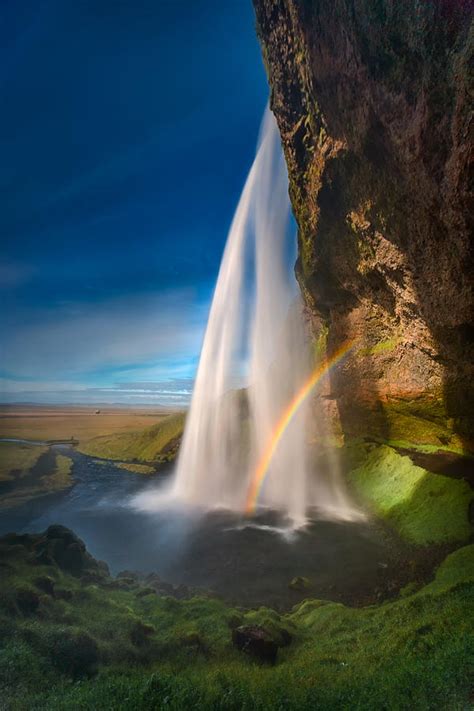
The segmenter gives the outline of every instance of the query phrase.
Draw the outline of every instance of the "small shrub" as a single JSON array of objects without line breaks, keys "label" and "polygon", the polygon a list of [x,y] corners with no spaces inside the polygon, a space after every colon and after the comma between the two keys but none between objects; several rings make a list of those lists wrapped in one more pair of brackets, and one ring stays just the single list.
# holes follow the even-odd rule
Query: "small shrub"
[{"label": "small shrub", "polygon": [[141,621],[137,621],[133,626],[130,632],[130,638],[132,643],[136,646],[143,646],[148,640],[155,630],[155,628],[151,625],[145,624]]},{"label": "small shrub", "polygon": [[67,629],[59,629],[49,634],[48,645],[48,653],[54,666],[61,672],[75,679],[92,676],[96,673],[99,656],[98,647],[96,642],[90,635],[85,632]]},{"label": "small shrub", "polygon": [[17,590],[15,597],[16,603],[18,608],[23,615],[30,615],[35,613],[39,606],[40,601],[38,595],[31,589],[26,588]]}]

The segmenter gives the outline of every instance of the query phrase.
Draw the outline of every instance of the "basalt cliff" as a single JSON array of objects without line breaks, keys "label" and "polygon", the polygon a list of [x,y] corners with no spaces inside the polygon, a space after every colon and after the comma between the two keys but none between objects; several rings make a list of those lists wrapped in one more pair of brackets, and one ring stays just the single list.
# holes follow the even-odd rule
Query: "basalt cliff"
[{"label": "basalt cliff", "polygon": [[473,450],[474,358],[472,226],[468,220],[473,208],[468,176],[472,165],[472,91],[473,3],[469,0],[254,0],[258,31],[271,90],[271,106],[279,126],[289,174],[291,200],[298,227],[299,256],[295,270],[304,295],[316,350],[332,351],[348,340],[355,343],[350,355],[334,374],[322,398],[345,437],[363,436],[388,442],[468,452]]}]

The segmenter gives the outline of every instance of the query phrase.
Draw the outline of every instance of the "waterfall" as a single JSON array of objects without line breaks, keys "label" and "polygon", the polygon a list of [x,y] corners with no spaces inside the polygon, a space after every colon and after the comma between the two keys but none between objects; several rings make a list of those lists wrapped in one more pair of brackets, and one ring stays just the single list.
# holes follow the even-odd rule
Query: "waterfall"
[{"label": "waterfall", "polygon": [[[243,512],[256,467],[270,443],[279,417],[311,371],[300,300],[293,275],[294,237],[289,241],[289,202],[287,194],[287,176],[276,123],[268,107],[263,118],[256,156],[247,178],[231,225],[216,284],[173,485],[173,494],[178,500],[200,508],[224,507]],[[268,467],[258,495],[258,506],[277,510],[294,522],[304,522],[309,507],[318,506],[340,512],[350,509],[340,481],[314,485],[317,477],[310,466],[307,443],[308,404],[303,403],[288,424]],[[247,385],[246,389],[237,389],[239,378]]]}]

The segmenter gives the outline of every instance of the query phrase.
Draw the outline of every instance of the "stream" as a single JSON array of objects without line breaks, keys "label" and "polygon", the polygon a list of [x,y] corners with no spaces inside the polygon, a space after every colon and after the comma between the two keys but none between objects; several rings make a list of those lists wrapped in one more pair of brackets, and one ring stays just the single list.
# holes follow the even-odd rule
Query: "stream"
[{"label": "stream", "polygon": [[[335,599],[351,604],[365,604],[392,593],[405,582],[404,567],[408,553],[400,542],[372,523],[344,523],[315,518],[307,527],[290,536],[281,534],[281,521],[276,513],[269,511],[250,520],[233,513],[221,510],[198,516],[165,507],[161,511],[145,512],[130,505],[135,495],[156,492],[157,487],[164,486],[171,473],[171,466],[150,478],[121,469],[112,462],[89,457],[66,445],[53,445],[50,452],[64,453],[73,460],[74,487],[62,492],[43,496],[13,509],[3,510],[0,516],[0,535],[10,532],[39,532],[56,523],[70,527],[82,538],[92,556],[106,561],[114,574],[124,569],[143,572],[154,572],[168,582],[211,590],[231,603],[249,606],[265,604],[286,610],[307,596]],[[308,589],[292,589],[289,582],[299,575],[311,581]]]}]

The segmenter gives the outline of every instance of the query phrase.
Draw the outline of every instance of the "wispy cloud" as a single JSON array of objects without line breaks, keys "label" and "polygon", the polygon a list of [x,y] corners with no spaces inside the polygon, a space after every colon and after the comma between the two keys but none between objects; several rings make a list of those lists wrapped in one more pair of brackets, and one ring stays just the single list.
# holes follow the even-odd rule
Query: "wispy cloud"
[{"label": "wispy cloud", "polygon": [[14,380],[3,378],[0,382],[0,401],[24,403],[28,402],[48,404],[63,404],[67,403],[84,404],[133,404],[150,405],[180,408],[185,408],[189,405],[194,381],[189,378],[186,389],[172,380],[161,383],[148,384],[142,388],[140,382],[123,388],[121,384],[111,387],[89,387],[68,382],[34,382]]},{"label": "wispy cloud", "polygon": [[151,402],[163,401],[184,403],[189,400],[207,313],[207,304],[198,302],[192,290],[173,290],[164,293],[113,299],[93,304],[66,304],[54,312],[40,310],[26,320],[8,328],[0,357],[0,368],[8,375],[0,383],[1,395],[8,398],[44,397],[59,393],[78,399],[113,401],[147,399]]}]

